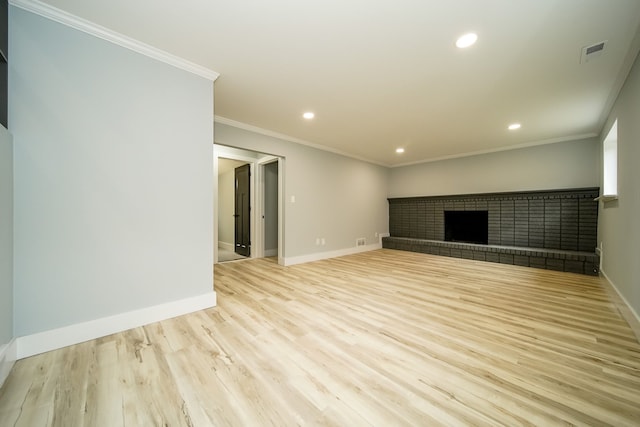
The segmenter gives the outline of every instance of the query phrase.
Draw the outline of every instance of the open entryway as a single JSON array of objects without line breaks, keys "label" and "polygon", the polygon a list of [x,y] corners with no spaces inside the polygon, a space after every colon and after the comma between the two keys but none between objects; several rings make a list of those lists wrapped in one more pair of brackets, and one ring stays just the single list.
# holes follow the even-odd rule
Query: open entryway
[{"label": "open entryway", "polygon": [[214,145],[214,169],[215,173],[214,190],[214,263],[241,260],[249,258],[278,257],[279,263],[283,259],[282,194],[281,188],[283,184],[282,175],[283,158],[267,154],[218,145]]}]

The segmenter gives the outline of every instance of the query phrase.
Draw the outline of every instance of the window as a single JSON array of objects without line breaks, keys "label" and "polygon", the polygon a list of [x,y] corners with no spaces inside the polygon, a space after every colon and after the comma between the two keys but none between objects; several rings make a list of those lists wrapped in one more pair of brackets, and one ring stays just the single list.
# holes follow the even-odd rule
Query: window
[{"label": "window", "polygon": [[603,192],[603,196],[617,196],[617,168],[618,164],[617,147],[617,119],[613,124],[603,143],[603,181],[604,187]]}]

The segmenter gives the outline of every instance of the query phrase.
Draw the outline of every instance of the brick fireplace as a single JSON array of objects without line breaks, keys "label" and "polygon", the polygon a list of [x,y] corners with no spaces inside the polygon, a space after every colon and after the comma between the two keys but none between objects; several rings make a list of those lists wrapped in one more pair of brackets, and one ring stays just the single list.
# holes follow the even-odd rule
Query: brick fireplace
[{"label": "brick fireplace", "polygon": [[[513,264],[587,274],[598,274],[599,258],[596,254],[598,205],[594,199],[599,196],[599,188],[556,190],[462,195],[397,198],[389,198],[390,237],[383,239],[383,247]],[[449,217],[455,218],[466,227],[480,227],[486,214],[486,243],[475,237],[468,239],[451,237],[451,232],[447,232],[446,221]]]}]

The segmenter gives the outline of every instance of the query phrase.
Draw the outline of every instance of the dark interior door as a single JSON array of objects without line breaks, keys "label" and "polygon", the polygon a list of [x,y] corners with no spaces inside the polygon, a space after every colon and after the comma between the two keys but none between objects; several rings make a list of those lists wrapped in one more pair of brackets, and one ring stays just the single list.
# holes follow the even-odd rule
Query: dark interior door
[{"label": "dark interior door", "polygon": [[250,256],[250,171],[250,165],[248,164],[235,168],[235,252],[240,255],[246,256]]}]

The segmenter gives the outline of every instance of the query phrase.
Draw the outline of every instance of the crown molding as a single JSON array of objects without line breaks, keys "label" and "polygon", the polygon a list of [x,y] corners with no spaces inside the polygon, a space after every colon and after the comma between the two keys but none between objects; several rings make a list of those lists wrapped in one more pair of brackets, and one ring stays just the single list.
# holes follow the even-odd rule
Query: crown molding
[{"label": "crown molding", "polygon": [[369,163],[389,168],[396,168],[441,161],[475,156],[538,146],[557,143],[575,141],[597,137],[598,133],[587,133],[530,142],[485,150],[481,150],[446,156],[425,159],[417,161],[400,164],[389,164],[378,162],[365,158],[353,155],[344,151],[306,141],[301,139],[237,121],[222,116],[214,115],[214,122],[227,125],[252,132],[279,139],[307,146],[324,151],[330,152]]},{"label": "crown molding", "polygon": [[616,119],[611,117],[615,103],[617,100],[638,56],[640,55],[640,24],[636,30],[635,35],[631,41],[629,48],[614,82],[601,114],[599,121],[599,128],[601,129],[601,133],[600,137],[602,138],[606,135],[605,130],[605,126],[609,125]]},{"label": "crown molding", "polygon": [[215,82],[218,77],[219,73],[204,67],[121,34],[42,2],[38,0],[9,0],[9,4],[22,9],[104,40],[186,71]]},{"label": "crown molding", "polygon": [[441,161],[462,158],[508,151],[557,143],[575,141],[597,137],[598,133],[588,133],[584,134],[580,134],[543,140],[523,143],[519,144],[484,150],[481,150],[452,155],[426,159],[417,161],[393,165],[389,168],[395,168]]},{"label": "crown molding", "polygon": [[336,154],[368,163],[374,164],[380,166],[389,167],[388,164],[378,162],[362,157],[357,156],[338,149],[314,143],[288,135],[251,125],[221,116],[215,115],[214,118],[214,122],[227,125],[255,133],[279,139],[306,146],[320,150]]}]

